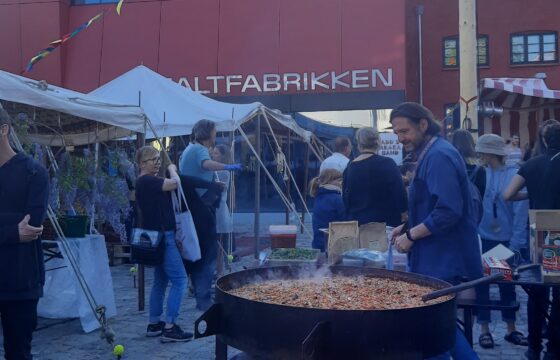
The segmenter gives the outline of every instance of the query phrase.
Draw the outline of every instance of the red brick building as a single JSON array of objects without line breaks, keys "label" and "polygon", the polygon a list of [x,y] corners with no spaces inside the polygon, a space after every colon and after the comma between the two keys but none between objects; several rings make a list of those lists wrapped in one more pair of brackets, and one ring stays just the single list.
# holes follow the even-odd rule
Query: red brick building
[{"label": "red brick building", "polygon": [[[0,0],[0,37],[2,45],[0,69],[21,74],[30,58],[52,41],[71,31],[98,13],[105,11],[104,17],[38,63],[31,73],[25,75],[86,93],[141,63],[174,80],[219,98],[234,102],[259,101],[287,112],[305,111],[390,108],[403,100],[418,101],[420,94],[419,82],[421,72],[423,101],[440,118],[444,116],[445,108],[456,103],[459,97],[458,42],[458,0],[125,0],[121,17],[115,13],[115,3],[99,4],[107,0],[74,0],[88,5],[59,0]],[[478,1],[479,77],[532,77],[537,73],[546,73],[546,83],[550,89],[560,89],[558,41],[560,2],[554,0],[500,0]],[[419,43],[417,7],[422,4],[422,73],[419,66]]]}]

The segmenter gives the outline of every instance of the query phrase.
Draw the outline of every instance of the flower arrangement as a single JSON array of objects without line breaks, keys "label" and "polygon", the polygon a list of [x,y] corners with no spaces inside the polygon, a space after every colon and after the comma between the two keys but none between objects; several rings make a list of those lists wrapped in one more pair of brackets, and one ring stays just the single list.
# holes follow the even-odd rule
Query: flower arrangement
[{"label": "flower arrangement", "polygon": [[51,188],[50,205],[60,215],[84,215],[94,219],[99,229],[105,223],[110,225],[124,243],[127,239],[126,229],[124,223],[131,210],[128,197],[129,190],[125,176],[128,172],[134,176],[134,166],[130,162],[131,170],[127,168],[125,160],[126,156],[119,152],[109,152],[107,156],[100,157],[96,168],[94,156],[86,148],[81,156],[63,153],[59,161],[59,169],[55,177],[51,178]]}]

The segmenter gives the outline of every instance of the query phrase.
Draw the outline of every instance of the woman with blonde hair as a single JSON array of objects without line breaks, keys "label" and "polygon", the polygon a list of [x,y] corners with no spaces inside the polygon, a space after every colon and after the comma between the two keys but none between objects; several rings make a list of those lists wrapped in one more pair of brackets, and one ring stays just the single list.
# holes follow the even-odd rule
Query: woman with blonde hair
[{"label": "woman with blonde hair", "polygon": [[395,227],[400,225],[408,207],[407,195],[399,169],[393,160],[377,153],[380,143],[379,133],[374,128],[360,128],[356,134],[356,140],[360,154],[356,159],[349,163],[344,173],[343,188],[343,197],[349,220],[357,220],[360,225],[372,222],[384,222],[388,225]]},{"label": "woman with blonde hair", "polygon": [[310,181],[310,195],[315,198],[312,219],[313,235],[312,248],[319,249],[323,252],[325,251],[324,233],[319,229],[328,228],[330,222],[339,221],[344,221],[346,218],[345,210],[341,195],[342,173],[338,170],[326,168],[318,176]]},{"label": "woman with blonde hair", "polygon": [[[178,317],[182,299],[186,290],[187,278],[183,262],[175,241],[175,232],[176,226],[174,212],[172,207],[171,192],[177,189],[180,180],[178,175],[176,166],[172,164],[168,166],[170,178],[165,178],[158,176],[161,164],[160,152],[152,146],[144,146],[137,151],[136,158],[140,173],[136,183],[136,199],[139,211],[140,227],[147,230],[163,231],[165,244],[164,259],[162,264],[154,267],[154,279],[149,302],[149,323],[147,329],[146,336],[151,337],[161,336],[161,342],[181,342],[190,340],[194,335],[183,331],[175,322]],[[171,288],[167,297],[166,316],[162,321],[164,299],[168,282],[171,282]]]}]

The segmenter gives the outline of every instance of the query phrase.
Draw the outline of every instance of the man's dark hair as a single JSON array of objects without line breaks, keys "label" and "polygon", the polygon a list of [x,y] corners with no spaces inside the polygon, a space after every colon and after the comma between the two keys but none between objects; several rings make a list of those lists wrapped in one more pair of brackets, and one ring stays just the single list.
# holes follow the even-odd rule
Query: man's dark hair
[{"label": "man's dark hair", "polygon": [[1,105],[0,106],[0,126],[6,124],[10,126],[11,129],[12,123],[11,118],[7,112],[3,109]]},{"label": "man's dark hair", "polygon": [[216,128],[216,124],[210,120],[203,119],[196,122],[192,129],[192,138],[197,142],[201,142],[210,139],[212,131]]},{"label": "man's dark hair", "polygon": [[340,153],[345,150],[349,145],[350,147],[350,139],[347,137],[337,137],[335,140],[334,148],[335,152],[339,152]]},{"label": "man's dark hair", "polygon": [[546,143],[547,148],[549,149],[560,150],[560,124],[556,122],[556,124],[549,125],[544,128],[544,139]]},{"label": "man's dark hair", "polygon": [[422,105],[417,103],[411,102],[405,102],[400,104],[394,109],[392,111],[390,115],[390,122],[392,123],[393,119],[399,117],[403,117],[409,119],[413,123],[418,126],[419,126],[421,120],[425,118],[428,123],[428,127],[426,133],[429,135],[438,135],[441,131],[441,125],[435,120],[434,116],[430,110]]}]

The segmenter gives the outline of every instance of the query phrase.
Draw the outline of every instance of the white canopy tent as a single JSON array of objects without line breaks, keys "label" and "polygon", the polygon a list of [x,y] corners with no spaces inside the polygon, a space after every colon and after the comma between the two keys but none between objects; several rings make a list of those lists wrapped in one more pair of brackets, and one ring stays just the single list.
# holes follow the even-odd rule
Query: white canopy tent
[{"label": "white canopy tent", "polygon": [[[202,119],[212,120],[216,123],[218,131],[232,131],[238,129],[240,125],[258,116],[263,114],[295,132],[309,143],[312,133],[299,127],[293,118],[266,107],[260,103],[240,104],[231,104],[214,100],[182,86],[142,65],[140,65],[91,92],[89,94],[125,104],[141,106],[151,121],[158,136],[178,136],[190,134],[195,123]],[[148,129],[147,134],[148,139],[155,137]]]},{"label": "white canopy tent", "polygon": [[[259,117],[257,128],[261,126],[260,116],[263,120],[263,129],[268,129],[273,136],[279,165],[283,167],[286,173],[295,186],[306,212],[310,213],[305,204],[305,198],[299,189],[273,130],[275,124],[292,131],[306,142],[317,157],[321,158],[317,149],[318,145],[312,133],[300,127],[292,117],[283,114],[276,110],[270,109],[260,103],[240,104],[234,104],[217,101],[184,87],[144,66],[140,65],[116,78],[90,93],[92,95],[110,99],[125,104],[141,106],[150,120],[152,128],[146,129],[146,138],[181,136],[190,134],[195,123],[201,119],[211,120],[216,123],[218,131],[238,131],[245,140],[250,149],[256,157],[260,165],[255,176],[260,179],[260,170],[263,170],[290,212],[297,213],[293,201],[283,192],[273,176],[269,172],[260,157],[260,131],[257,131],[257,147],[253,146],[241,125]],[[256,194],[255,239],[258,239],[260,204]],[[259,194],[260,181],[256,181],[254,193]],[[304,225],[300,218],[300,225]]]},{"label": "white canopy tent", "polygon": [[83,145],[132,135],[137,132],[143,132],[146,125],[147,118],[142,109],[136,105],[124,105],[92,95],[85,94],[50,85],[43,81],[37,81],[0,70],[0,100],[4,100],[5,110],[16,116],[22,113],[31,118],[30,126],[34,128],[29,135],[33,141],[45,145],[55,146],[76,145]]}]

